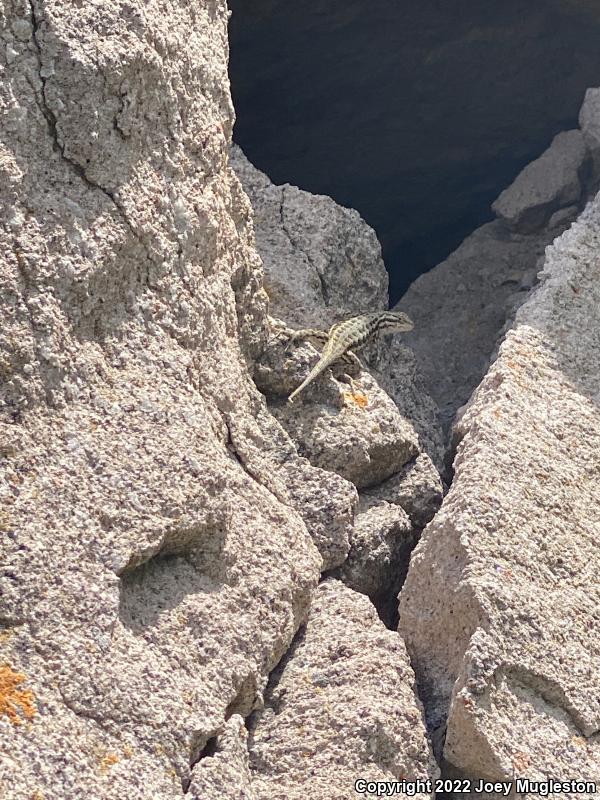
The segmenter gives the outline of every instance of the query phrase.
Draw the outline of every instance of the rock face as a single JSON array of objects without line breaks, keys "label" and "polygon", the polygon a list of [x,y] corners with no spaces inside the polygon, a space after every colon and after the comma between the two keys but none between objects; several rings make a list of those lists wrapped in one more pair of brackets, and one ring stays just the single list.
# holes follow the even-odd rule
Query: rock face
[{"label": "rock face", "polygon": [[495,221],[478,229],[444,262],[430,272],[418,278],[396,307],[406,312],[415,321],[415,330],[405,335],[405,340],[414,351],[427,389],[438,404],[445,430],[449,429],[457,409],[466,402],[486,371],[497,340],[516,303],[523,301],[536,278],[538,262],[554,234],[549,231],[527,235],[508,232],[503,222]]},{"label": "rock face", "polygon": [[[324,403],[306,402],[299,413],[296,402],[271,405],[272,412],[297,444],[300,452],[316,465],[339,474],[354,484],[358,489],[376,485],[398,472],[418,453],[418,438],[413,428],[399,413],[391,398],[383,392],[369,375],[365,373],[360,376],[360,394],[342,393],[341,401],[327,398]],[[338,413],[331,413],[331,408],[336,406]]]},{"label": "rock face", "polygon": [[397,620],[397,608],[396,597],[405,579],[411,554],[422,530],[433,517],[442,503],[443,487],[439,473],[427,455],[423,453],[406,464],[402,470],[373,488],[362,491],[350,537],[350,545],[347,559],[330,574],[341,579],[349,587],[369,596],[388,627],[395,627]]},{"label": "rock face", "polygon": [[357,491],[341,478],[308,465],[267,410],[247,371],[265,342],[266,297],[252,235],[249,204],[227,162],[233,117],[227,78],[226,2],[181,2],[176,9],[135,11],[110,2],[77,8],[59,2],[0,2],[1,37],[0,254],[0,467],[1,471],[0,688],[1,790],[2,797],[125,798],[179,796],[189,784],[192,766],[232,713],[247,715],[306,614],[323,562],[311,534],[329,566],[341,563],[347,554]]},{"label": "rock face", "polygon": [[264,264],[266,290],[270,298],[271,312],[295,327],[323,327],[327,329],[338,319],[386,307],[388,279],[381,255],[381,247],[373,230],[363,221],[355,210],[342,207],[328,197],[310,194],[288,184],[276,186],[247,160],[240,148],[234,145],[231,150],[230,161],[252,203],[257,246]]},{"label": "rock face", "polygon": [[500,4],[465,2],[457,4],[426,0],[416,3],[392,3],[387,0],[315,0],[300,5],[281,0],[231,0],[231,72],[237,119],[235,137],[251,161],[278,183],[288,182],[356,208],[378,235],[391,276],[391,296],[394,303],[414,279],[446,258],[473,230],[487,220],[486,209],[525,165],[542,153],[557,133],[574,127],[586,87],[598,85],[600,70],[600,13],[597,0],[507,0]]},{"label": "rock face", "polygon": [[[362,355],[378,382],[364,370],[349,379],[340,374],[349,370],[344,364],[329,370],[289,404],[285,401],[320,357],[310,344],[292,345],[280,326],[328,328],[333,322],[350,315],[387,308],[386,280],[380,250],[372,230],[353,212],[338,206],[328,198],[318,197],[288,186],[275,186],[248,162],[239,148],[232,148],[232,162],[254,207],[257,244],[265,266],[265,283],[271,295],[271,313],[279,319],[254,372],[255,382],[267,397],[270,410],[293,439],[301,455],[320,468],[336,473],[362,491],[362,498],[349,539],[348,559],[335,564],[325,556],[325,567],[338,567],[332,573],[371,598],[388,625],[397,618],[395,597],[405,577],[409,557],[420,532],[440,505],[443,488],[437,467],[443,462],[442,438],[435,405],[422,389],[413,353],[396,338],[387,338]],[[371,278],[358,278],[361,269]],[[345,541],[330,535],[327,541]]]},{"label": "rock face", "polygon": [[586,93],[579,117],[579,123],[584,137],[585,143],[592,156],[593,166],[593,182],[596,187],[600,181],[600,88],[589,88]]},{"label": "rock face", "polygon": [[348,558],[336,573],[349,587],[371,597],[377,606],[377,600],[384,601],[394,594],[389,588],[396,579],[400,587],[404,578],[403,571],[408,564],[410,553],[415,544],[414,530],[409,517],[399,505],[363,495],[359,507],[351,539],[352,547]]},{"label": "rock face", "polygon": [[450,492],[416,548],[401,596],[400,628],[406,639],[431,727],[447,728],[444,757],[463,774],[506,780],[516,775],[536,779],[585,779],[600,782],[600,640],[599,529],[600,503],[597,475],[600,468],[600,270],[597,251],[600,240],[600,196],[589,205],[577,222],[548,249],[540,286],[520,309],[497,359],[470,402],[459,423],[455,476]]},{"label": "rock face", "polygon": [[[179,797],[256,799],[356,797],[355,780],[427,779],[437,775],[403,637],[383,625],[369,596],[390,625],[389,600],[406,573],[410,551],[427,522],[402,593],[401,629],[407,637],[432,729],[447,730],[444,753],[449,769],[498,779],[514,775],[600,778],[598,690],[598,454],[600,450],[599,197],[549,252],[542,285],[521,310],[495,364],[461,418],[455,483],[441,510],[440,435],[434,404],[419,384],[414,356],[399,341],[381,342],[365,359],[374,372],[327,373],[292,406],[283,401],[319,356],[309,343],[291,347],[284,329],[270,316],[248,199],[228,162],[233,114],[227,83],[227,6],[224,0],[196,0],[163,7],[1,0],[0,318],[0,795],[8,800],[111,800]],[[273,312],[289,323],[325,326],[343,314],[386,307],[385,277],[375,236],[355,214],[295,189],[271,186],[237,154],[233,157],[253,196]],[[581,201],[567,192],[544,209],[544,231],[528,235],[494,222],[492,237],[526,249],[567,224]],[[587,166],[594,166],[594,94],[581,113]]]},{"label": "rock face", "polygon": [[416,280],[397,306],[415,321],[415,329],[404,336],[404,341],[414,350],[427,390],[440,407],[443,427],[449,429],[457,409],[465,403],[485,373],[499,342],[536,280],[546,247],[571,224],[598,183],[596,164],[600,125],[600,109],[595,90],[589,90],[581,114],[582,131],[572,130],[558,135],[546,152],[524,169],[493,205],[498,219],[479,228],[444,262]]},{"label": "rock face", "polygon": [[407,514],[413,524],[417,527],[423,528],[433,517],[441,505],[443,488],[440,477],[431,460],[426,454],[421,454],[413,461],[408,463],[403,470],[374,489],[366,491],[364,495],[375,499],[389,502],[400,506]]},{"label": "rock face", "polygon": [[[319,585],[307,625],[274,675],[272,687],[267,691],[265,708],[253,716],[250,734],[250,763],[256,800],[279,798],[299,800],[308,796],[320,800],[356,797],[355,781],[362,777],[370,781],[433,779],[439,774],[425,735],[422,710],[411,689],[412,671],[401,639],[383,627],[367,598],[354,592],[338,581],[329,580]],[[414,796],[423,799],[431,795],[422,791]]]}]

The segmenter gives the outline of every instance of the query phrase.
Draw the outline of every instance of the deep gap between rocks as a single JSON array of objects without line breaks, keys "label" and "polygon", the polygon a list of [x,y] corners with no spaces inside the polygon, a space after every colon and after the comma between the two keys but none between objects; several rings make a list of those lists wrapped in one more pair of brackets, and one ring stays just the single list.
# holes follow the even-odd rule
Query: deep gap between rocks
[{"label": "deep gap between rocks", "polygon": [[314,193],[328,194],[340,204],[356,208],[379,235],[390,278],[390,299],[393,304],[417,276],[439,263],[473,230],[490,218],[490,204],[524,166],[542,152],[557,132],[574,127],[585,89],[596,84],[600,69],[600,16],[589,8],[563,0],[533,0],[525,6],[518,0],[509,0],[496,8],[470,0],[449,4],[426,0],[416,5],[405,0],[392,4],[383,0],[313,0],[295,5],[279,0],[230,0],[230,73],[237,116],[235,138],[252,162],[277,184],[289,182]]}]

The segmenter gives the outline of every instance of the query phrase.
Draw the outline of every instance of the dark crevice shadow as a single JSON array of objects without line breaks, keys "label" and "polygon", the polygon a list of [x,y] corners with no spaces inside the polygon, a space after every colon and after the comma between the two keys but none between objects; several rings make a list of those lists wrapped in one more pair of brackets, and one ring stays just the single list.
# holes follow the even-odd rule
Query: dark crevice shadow
[{"label": "dark crevice shadow", "polygon": [[[394,563],[388,571],[387,579],[378,586],[376,591],[370,592],[366,595],[374,606],[381,621],[390,630],[397,632],[399,619],[398,604],[398,596],[404,584],[409,568],[411,555],[419,540],[422,530],[418,528],[413,528],[410,534],[406,535],[402,546],[394,555]],[[359,593],[364,593],[354,587],[351,581],[346,581],[341,572],[342,567],[337,567],[322,573],[321,580],[332,578],[340,581]]]},{"label": "dark crevice shadow", "polygon": [[208,740],[198,741],[191,746],[189,765],[189,772],[181,778],[182,786],[182,790],[185,795],[188,792],[191,784],[194,767],[203,759],[214,757],[217,753],[219,749],[219,734],[211,736]]},{"label": "dark crevice shadow", "polygon": [[235,138],[250,160],[277,184],[290,183],[357,209],[379,235],[390,277],[392,303],[416,277],[446,258],[464,237],[490,217],[490,204],[528,162],[537,157],[560,131],[575,127],[585,88],[598,85],[600,13],[567,0],[511,0],[494,7],[469,0],[447,5],[435,0],[390,3],[385,0],[309,0],[301,5],[278,0],[232,0],[230,73],[237,116]]},{"label": "dark crevice shadow", "polygon": [[202,749],[195,760],[192,760],[191,765],[192,767],[201,760],[205,758],[212,757],[216,754],[218,747],[218,736],[215,736],[210,739]]}]

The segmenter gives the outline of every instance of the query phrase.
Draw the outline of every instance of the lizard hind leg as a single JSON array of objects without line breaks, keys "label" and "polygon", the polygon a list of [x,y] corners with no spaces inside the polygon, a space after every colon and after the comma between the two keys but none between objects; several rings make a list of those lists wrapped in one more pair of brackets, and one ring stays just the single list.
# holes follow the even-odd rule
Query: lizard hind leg
[{"label": "lizard hind leg", "polygon": [[352,351],[347,351],[339,360],[344,366],[353,368],[353,371],[360,372],[363,368],[362,362],[360,360]]},{"label": "lizard hind leg", "polygon": [[350,368],[350,372],[345,372],[340,375],[338,379],[350,386],[353,395],[362,390],[357,385],[354,379],[359,372],[364,368],[360,360],[352,351],[347,351],[338,361],[345,366]]}]

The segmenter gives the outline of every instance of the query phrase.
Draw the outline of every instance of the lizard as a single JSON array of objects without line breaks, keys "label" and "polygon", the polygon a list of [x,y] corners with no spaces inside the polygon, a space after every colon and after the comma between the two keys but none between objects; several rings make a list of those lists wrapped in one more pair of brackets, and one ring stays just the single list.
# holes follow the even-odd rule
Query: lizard
[{"label": "lizard", "polygon": [[339,360],[349,360],[361,367],[360,361],[352,351],[365,345],[379,333],[407,332],[413,329],[413,323],[407,315],[401,312],[385,311],[361,315],[333,324],[328,333],[311,329],[296,330],[291,337],[292,341],[306,339],[323,346],[321,357],[305,379],[289,396],[288,402],[292,402],[299,393],[333,363]]}]

